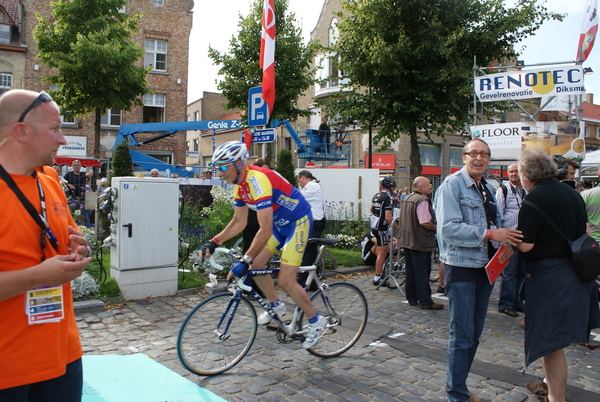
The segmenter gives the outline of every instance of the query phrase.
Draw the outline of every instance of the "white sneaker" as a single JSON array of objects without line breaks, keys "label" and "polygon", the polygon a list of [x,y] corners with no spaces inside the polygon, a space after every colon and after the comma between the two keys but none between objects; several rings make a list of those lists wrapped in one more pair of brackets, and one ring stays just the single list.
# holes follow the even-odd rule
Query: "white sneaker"
[{"label": "white sneaker", "polygon": [[320,338],[324,333],[327,328],[327,317],[320,316],[318,321],[314,324],[309,324],[308,329],[307,335],[302,345],[304,349],[308,349],[314,347],[318,343]]},{"label": "white sneaker", "polygon": [[[271,315],[266,311],[265,311],[261,314],[260,314],[257,320],[259,325],[265,325],[269,323],[272,319]],[[282,301],[279,305],[273,308],[274,312],[280,317],[285,316],[287,310],[285,305]]]}]

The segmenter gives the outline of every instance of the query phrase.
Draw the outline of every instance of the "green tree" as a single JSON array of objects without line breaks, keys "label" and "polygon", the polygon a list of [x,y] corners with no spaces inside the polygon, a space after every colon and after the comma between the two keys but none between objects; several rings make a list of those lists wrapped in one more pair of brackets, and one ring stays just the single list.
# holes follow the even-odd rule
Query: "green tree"
[{"label": "green tree", "polygon": [[113,156],[112,175],[111,173],[110,177],[116,177],[133,176],[133,164],[131,155],[129,149],[129,145],[127,140],[123,140],[118,144]]},{"label": "green tree", "polygon": [[335,50],[339,56],[340,69],[350,81],[350,91],[324,101],[329,108],[328,115],[338,115],[344,122],[361,121],[364,126],[380,127],[373,141],[387,146],[405,133],[411,137],[411,177],[417,177],[422,169],[417,141],[421,130],[430,142],[432,134],[444,135],[449,132],[465,132],[472,103],[472,67],[475,59],[479,65],[486,65],[499,60],[510,60],[519,55],[512,46],[536,31],[546,19],[562,19],[561,15],[552,13],[534,0],[518,0],[514,7],[505,7],[503,0],[446,0],[442,1],[408,0],[400,2],[392,0],[355,0],[342,2],[344,11],[339,28],[339,40]]},{"label": "green tree", "polygon": [[133,105],[143,105],[140,96],[151,92],[147,87],[146,77],[150,68],[136,66],[144,55],[144,51],[137,42],[130,41],[131,36],[137,32],[137,24],[142,15],[130,16],[118,10],[126,6],[126,0],[60,0],[52,5],[52,22],[46,20],[38,14],[39,25],[34,29],[34,37],[37,43],[38,55],[39,60],[53,70],[54,74],[47,77],[43,80],[60,88],[52,94],[62,111],[83,117],[95,112],[94,135],[94,157],[100,158],[100,126],[101,116],[109,109],[117,108],[129,111]]},{"label": "green tree", "polygon": [[[300,116],[309,116],[309,111],[298,109],[297,100],[301,94],[308,89],[313,82],[315,70],[310,67],[319,46],[314,42],[304,45],[300,28],[295,26],[296,21],[294,13],[287,13],[288,0],[275,0],[276,36],[275,65],[275,76],[276,98],[272,118],[277,120],[286,119],[294,119]],[[239,28],[238,37],[231,37],[229,53],[221,52],[211,47],[209,49],[209,56],[215,64],[222,66],[218,73],[224,76],[224,80],[219,83],[219,88],[228,101],[226,108],[247,110],[248,96],[248,90],[253,87],[260,86],[262,79],[262,71],[259,67],[263,1],[255,0],[250,13],[247,17],[239,17]]]},{"label": "green tree", "polygon": [[294,169],[293,160],[292,154],[290,150],[286,149],[282,149],[279,153],[277,159],[276,166],[275,170],[295,187],[297,187],[297,180]]}]

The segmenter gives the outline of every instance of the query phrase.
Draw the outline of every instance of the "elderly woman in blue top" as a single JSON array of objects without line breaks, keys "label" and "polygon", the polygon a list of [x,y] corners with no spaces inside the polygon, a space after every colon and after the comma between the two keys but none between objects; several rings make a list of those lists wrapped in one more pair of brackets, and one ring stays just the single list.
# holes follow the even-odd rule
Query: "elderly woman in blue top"
[{"label": "elderly woman in blue top", "polygon": [[[463,150],[464,167],[447,178],[436,192],[435,207],[437,222],[437,236],[440,253],[440,259],[445,265],[445,275],[447,294],[449,300],[450,328],[448,351],[447,384],[447,394],[449,401],[481,401],[467,390],[466,382],[470,368],[475,356],[483,328],[490,296],[493,286],[489,282],[484,268],[496,251],[490,240],[515,246],[520,242],[521,235],[518,230],[499,228],[502,223],[494,195],[494,190],[483,177],[487,169],[491,155],[489,147],[484,141],[477,139],[467,143]],[[504,261],[513,254],[512,247],[505,247],[500,259]]]}]

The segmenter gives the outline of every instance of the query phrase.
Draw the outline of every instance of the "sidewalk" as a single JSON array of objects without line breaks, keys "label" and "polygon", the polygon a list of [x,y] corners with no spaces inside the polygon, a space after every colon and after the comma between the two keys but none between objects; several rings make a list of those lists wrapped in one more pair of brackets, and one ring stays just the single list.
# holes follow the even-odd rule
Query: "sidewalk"
[{"label": "sidewalk", "polygon": [[[98,311],[78,312],[77,319],[85,354],[121,354],[143,353],[200,386],[229,401],[352,401],[445,401],[446,349],[449,327],[446,297],[434,294],[435,301],[446,304],[444,310],[432,311],[409,306],[399,291],[383,288],[376,290],[371,284],[371,274],[355,273],[336,277],[327,281],[344,280],[359,286],[369,300],[369,323],[366,331],[356,345],[342,356],[329,359],[320,359],[303,350],[299,342],[280,345],[273,332],[260,328],[250,353],[235,367],[226,373],[212,377],[196,377],[182,368],[177,359],[176,342],[179,328],[186,314],[207,295],[192,294],[125,302],[121,308]],[[497,285],[490,301],[484,334],[468,382],[469,389],[485,401],[539,401],[523,387],[526,382],[538,381],[543,376],[540,361],[534,362],[523,377],[523,330],[519,325],[519,320],[497,312],[498,289]],[[600,355],[580,346],[572,346],[566,350],[569,373],[568,402],[600,401]]]}]

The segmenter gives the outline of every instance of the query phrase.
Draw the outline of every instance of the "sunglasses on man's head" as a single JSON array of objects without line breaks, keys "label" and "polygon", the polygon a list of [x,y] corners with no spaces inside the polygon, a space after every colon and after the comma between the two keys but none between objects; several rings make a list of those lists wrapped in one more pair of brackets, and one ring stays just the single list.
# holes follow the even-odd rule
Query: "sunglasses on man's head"
[{"label": "sunglasses on man's head", "polygon": [[52,101],[52,97],[46,92],[42,91],[29,106],[25,109],[21,115],[18,120],[19,123],[23,121],[28,112],[37,106],[43,103],[50,101]]}]

